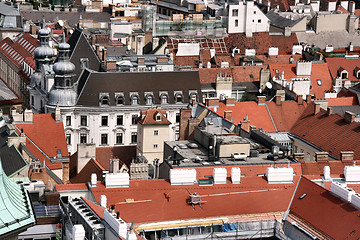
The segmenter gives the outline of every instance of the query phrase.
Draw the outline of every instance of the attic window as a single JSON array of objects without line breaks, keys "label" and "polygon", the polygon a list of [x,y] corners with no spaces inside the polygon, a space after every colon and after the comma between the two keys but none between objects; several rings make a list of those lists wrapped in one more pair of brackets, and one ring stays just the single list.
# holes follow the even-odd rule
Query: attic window
[{"label": "attic window", "polygon": [[161,114],[159,113],[157,113],[155,117],[156,119],[156,121],[161,121]]},{"label": "attic window", "polygon": [[152,105],[153,103],[153,96],[150,94],[149,93],[146,97],[146,104],[148,105]]},{"label": "attic window", "polygon": [[322,84],[321,79],[317,79],[317,82],[318,86],[322,86]]},{"label": "attic window", "polygon": [[109,105],[109,97],[107,96],[102,96],[101,99],[101,105]]},{"label": "attic window", "polygon": [[123,105],[124,103],[124,97],[122,96],[117,96],[116,100],[116,104],[119,105]]},{"label": "attic window", "polygon": [[180,93],[176,93],[175,96],[175,102],[178,103],[183,103],[183,95]]},{"label": "attic window", "polygon": [[131,97],[131,101],[132,105],[138,105],[139,103],[139,97],[137,95],[133,94]]},{"label": "attic window", "polygon": [[161,94],[160,99],[161,97],[161,104],[167,104],[168,102],[168,95],[166,93],[162,93],[164,94]]},{"label": "attic window", "polygon": [[193,92],[191,92],[190,95],[190,101],[195,100],[193,101],[198,102],[198,97],[197,93]]}]

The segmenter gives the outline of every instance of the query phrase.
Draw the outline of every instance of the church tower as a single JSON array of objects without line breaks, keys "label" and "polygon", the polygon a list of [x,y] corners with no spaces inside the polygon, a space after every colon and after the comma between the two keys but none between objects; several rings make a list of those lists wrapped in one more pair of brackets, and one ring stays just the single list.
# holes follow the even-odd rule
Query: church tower
[{"label": "church tower", "polygon": [[55,106],[61,106],[59,107],[68,106],[74,106],[76,103],[76,99],[77,95],[74,89],[73,84],[74,84],[73,79],[75,75],[74,73],[75,69],[75,65],[70,62],[70,46],[65,40],[65,33],[63,36],[63,42],[59,44],[58,49],[59,47],[59,53],[57,61],[53,66],[53,70],[55,74],[55,82],[53,87],[49,93],[48,105]]}]

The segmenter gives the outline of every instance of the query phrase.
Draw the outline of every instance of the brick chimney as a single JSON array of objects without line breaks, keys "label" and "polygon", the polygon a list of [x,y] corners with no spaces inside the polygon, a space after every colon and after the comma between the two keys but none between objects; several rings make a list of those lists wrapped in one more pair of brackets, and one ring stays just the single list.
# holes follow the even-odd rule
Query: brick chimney
[{"label": "brick chimney", "polygon": [[315,115],[320,112],[320,103],[315,103],[314,106],[314,115]]},{"label": "brick chimney", "polygon": [[113,158],[115,159],[109,159],[110,174],[111,173],[117,173],[119,170],[119,159],[117,158]]},{"label": "brick chimney", "polygon": [[114,60],[109,61],[111,60],[107,61],[106,62],[106,71],[109,72],[116,72],[116,61]]},{"label": "brick chimney", "polygon": [[258,105],[264,105],[266,100],[266,97],[264,96],[257,96],[257,101]]},{"label": "brick chimney", "polygon": [[315,155],[315,160],[318,162],[327,162],[328,160],[328,152],[316,152]]},{"label": "brick chimney", "polygon": [[137,63],[144,63],[145,62],[145,58],[143,57],[138,57],[137,59]]},{"label": "brick chimney", "polygon": [[306,95],[306,102],[309,103],[311,102],[312,96],[310,95]]},{"label": "brick chimney", "polygon": [[240,121],[241,125],[241,129],[248,133],[250,133],[250,120],[248,120],[248,116],[247,114],[243,121]]},{"label": "brick chimney", "polygon": [[354,159],[354,152],[352,151],[341,151],[340,153],[340,157],[341,161],[348,161],[352,162]]},{"label": "brick chimney", "polygon": [[102,51],[102,61],[104,61],[105,62],[107,58],[107,48],[103,48]]},{"label": "brick chimney", "polygon": [[303,96],[301,95],[297,95],[297,101],[298,105],[302,105],[303,103]]},{"label": "brick chimney", "polygon": [[235,98],[226,98],[225,100],[226,106],[235,106]]},{"label": "brick chimney", "polygon": [[353,113],[349,111],[346,111],[344,115],[344,118],[345,122],[349,123],[356,122],[360,122],[360,117],[358,117]]},{"label": "brick chimney", "polygon": [[329,116],[333,114],[333,108],[332,107],[328,107],[327,110],[327,116]]},{"label": "brick chimney", "polygon": [[229,121],[232,122],[232,111],[225,111],[224,114],[224,118]]},{"label": "brick chimney", "polygon": [[209,107],[218,107],[219,105],[219,98],[208,98],[206,99],[205,100],[206,106]]},{"label": "brick chimney", "polygon": [[294,160],[295,160],[299,162],[304,162],[304,153],[295,153],[293,154]]},{"label": "brick chimney", "polygon": [[99,44],[95,44],[95,48],[97,55],[98,53],[99,59],[100,57],[100,49]]},{"label": "brick chimney", "polygon": [[283,98],[279,95],[275,96],[275,101],[276,105],[281,105],[281,101],[282,103],[281,98]]}]

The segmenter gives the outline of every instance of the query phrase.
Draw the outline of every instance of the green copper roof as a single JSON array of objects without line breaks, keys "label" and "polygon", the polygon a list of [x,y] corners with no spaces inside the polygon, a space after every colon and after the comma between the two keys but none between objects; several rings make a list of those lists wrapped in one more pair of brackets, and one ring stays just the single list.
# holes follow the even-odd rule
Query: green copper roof
[{"label": "green copper roof", "polygon": [[7,176],[4,172],[0,160],[0,238],[5,235],[9,233],[17,230],[31,224],[35,224],[35,219],[33,211],[31,205],[30,199],[26,190],[22,185],[17,184]]}]

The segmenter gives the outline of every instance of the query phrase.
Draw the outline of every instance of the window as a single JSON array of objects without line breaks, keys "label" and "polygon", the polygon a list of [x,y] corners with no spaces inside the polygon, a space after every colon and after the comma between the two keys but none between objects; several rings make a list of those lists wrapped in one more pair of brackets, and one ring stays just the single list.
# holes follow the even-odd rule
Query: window
[{"label": "window", "polygon": [[238,9],[233,9],[232,11],[232,15],[233,17],[237,17],[238,15]]},{"label": "window", "polygon": [[108,126],[108,116],[102,116],[101,121],[101,126]]},{"label": "window", "polygon": [[341,75],[342,80],[343,79],[347,79],[348,77],[348,73],[346,72],[342,72]]},{"label": "window", "polygon": [[132,105],[138,105],[139,103],[139,99],[137,95],[132,95],[131,100],[132,101]]},{"label": "window", "polygon": [[108,144],[108,135],[106,134],[101,134],[101,144],[104,145]]},{"label": "window", "polygon": [[123,105],[124,104],[124,100],[123,96],[118,96],[116,99],[116,104],[119,105]]},{"label": "window", "polygon": [[238,27],[238,20],[236,18],[235,23],[235,27]]},{"label": "window", "polygon": [[261,23],[261,19],[258,19],[258,23]]},{"label": "window", "polygon": [[317,79],[317,82],[318,86],[322,86],[322,83],[320,79]]},{"label": "window", "polygon": [[193,92],[190,94],[190,101],[192,102],[193,101],[197,102],[198,100],[197,93]]},{"label": "window", "polygon": [[70,126],[71,124],[71,116],[66,116],[66,126]]},{"label": "window", "polygon": [[180,121],[180,113],[176,113],[176,123],[179,123]]},{"label": "window", "polygon": [[67,145],[70,145],[71,143],[71,134],[66,134],[66,139]]},{"label": "window", "polygon": [[254,14],[256,14],[256,11],[253,11]]},{"label": "window", "polygon": [[182,103],[183,101],[183,97],[181,93],[177,93],[175,96],[175,102],[178,103]]},{"label": "window", "polygon": [[155,136],[159,135],[159,131],[158,130],[154,130],[154,136]]},{"label": "window", "polygon": [[80,134],[80,143],[87,143],[87,134]]},{"label": "window", "polygon": [[87,126],[87,116],[83,115],[81,117],[81,126]]},{"label": "window", "polygon": [[161,121],[161,114],[159,113],[157,114],[156,115],[155,120],[157,121]]},{"label": "window", "polygon": [[116,144],[123,144],[123,133],[116,133]]},{"label": "window", "polygon": [[132,132],[131,135],[131,143],[133,144],[137,142],[137,132]]},{"label": "window", "polygon": [[153,147],[155,149],[159,148],[158,147],[158,144],[154,144]]},{"label": "window", "polygon": [[149,105],[153,104],[153,96],[151,95],[147,95],[146,100],[146,104]]},{"label": "window", "polygon": [[123,115],[118,115],[117,118],[117,125],[123,125]]},{"label": "window", "polygon": [[132,115],[132,125],[138,124],[137,123],[137,121],[138,115]]},{"label": "window", "polygon": [[101,105],[109,105],[109,97],[107,96],[103,96],[101,99]]},{"label": "window", "polygon": [[168,98],[167,94],[162,94],[161,97],[161,104],[167,104],[168,102]]}]

